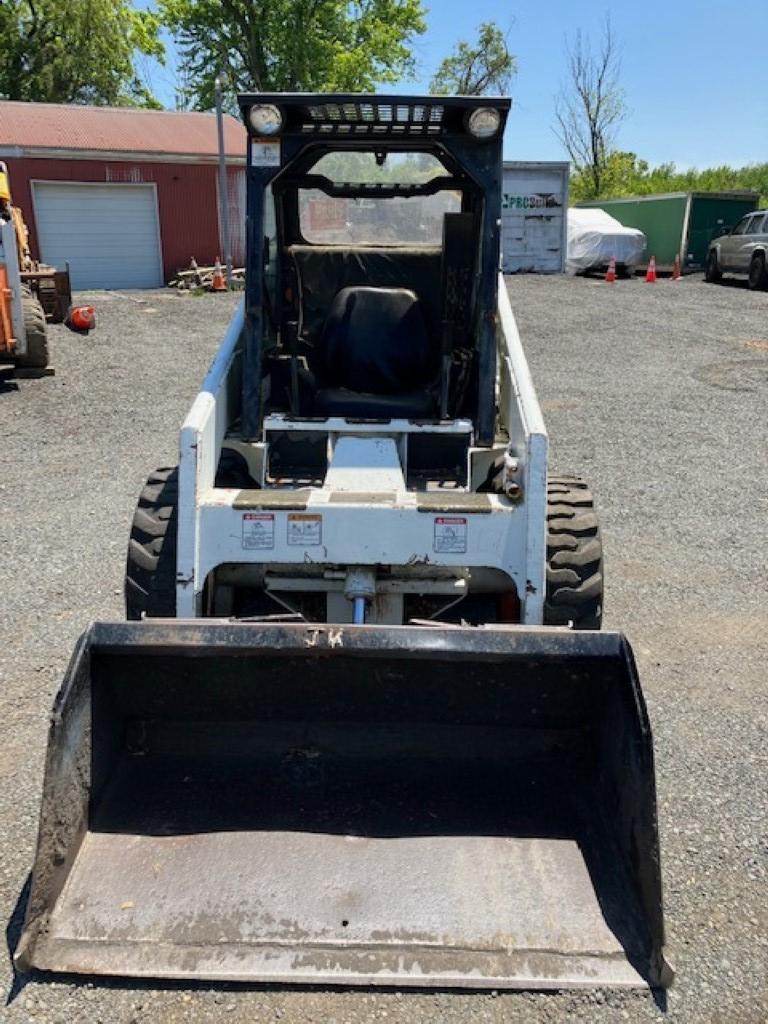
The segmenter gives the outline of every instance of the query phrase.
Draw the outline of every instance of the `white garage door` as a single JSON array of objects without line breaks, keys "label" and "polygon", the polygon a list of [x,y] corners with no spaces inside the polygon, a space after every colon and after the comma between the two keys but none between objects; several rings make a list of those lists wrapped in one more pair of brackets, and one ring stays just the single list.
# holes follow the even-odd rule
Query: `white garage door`
[{"label": "white garage door", "polygon": [[73,288],[79,289],[102,288],[145,288],[162,286],[162,277],[156,197],[154,185],[110,184],[77,184],[53,182],[34,182],[33,186],[34,204],[41,259],[48,264],[60,267],[69,262]]}]

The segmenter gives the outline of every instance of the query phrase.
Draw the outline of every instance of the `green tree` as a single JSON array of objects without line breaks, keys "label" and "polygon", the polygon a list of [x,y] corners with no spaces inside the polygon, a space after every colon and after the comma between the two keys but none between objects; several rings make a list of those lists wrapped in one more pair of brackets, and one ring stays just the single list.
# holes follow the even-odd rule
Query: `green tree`
[{"label": "green tree", "polygon": [[740,168],[723,165],[710,168],[678,170],[673,162],[652,167],[633,153],[614,150],[606,154],[602,173],[600,194],[595,195],[593,179],[589,167],[572,174],[570,191],[572,202],[588,199],[655,194],[680,191],[713,191],[750,190],[760,194],[762,206],[768,206],[768,163],[746,165]]},{"label": "green tree", "polygon": [[452,54],[443,60],[430,83],[430,92],[439,95],[464,95],[505,94],[516,71],[516,58],[509,52],[506,36],[495,23],[484,23],[479,26],[477,41],[473,43],[462,40],[457,43]]},{"label": "green tree", "polygon": [[129,0],[19,0],[0,0],[0,96],[8,99],[46,102],[121,105],[159,106],[136,72],[133,60],[138,53],[162,60],[164,52],[159,36],[160,21],[152,12],[135,10]]},{"label": "green tree", "polygon": [[389,154],[380,164],[370,152],[345,151],[325,154],[313,168],[313,172],[327,177],[336,182],[363,183],[401,183],[418,184],[430,181],[434,178],[448,176],[448,171],[437,158],[430,154],[421,153]]},{"label": "green tree", "polygon": [[576,170],[571,179],[570,190],[573,201],[640,194],[637,190],[639,184],[649,172],[648,163],[640,159],[634,153],[615,150],[606,154],[602,163],[601,174],[600,196],[595,195],[592,168],[588,166]]},{"label": "green tree", "polygon": [[373,91],[378,83],[392,83],[413,72],[414,63],[410,47],[412,40],[426,28],[421,0],[261,0],[158,0],[162,18],[174,36],[180,52],[180,71],[192,85],[195,106],[207,110],[213,105],[215,74],[222,72],[232,94],[239,91]]}]

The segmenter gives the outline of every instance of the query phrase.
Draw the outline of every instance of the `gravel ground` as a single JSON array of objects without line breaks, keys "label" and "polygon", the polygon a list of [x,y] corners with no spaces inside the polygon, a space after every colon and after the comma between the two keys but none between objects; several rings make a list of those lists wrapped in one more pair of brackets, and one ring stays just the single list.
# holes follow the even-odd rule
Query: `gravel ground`
[{"label": "gravel ground", "polygon": [[[666,1006],[641,993],[509,994],[342,992],[250,988],[14,979],[8,958],[4,961],[5,1018],[14,1022],[332,1021],[593,1022],[653,1021],[764,1024],[768,1019],[768,710],[764,665],[768,649],[766,578],[768,472],[765,453],[768,388],[768,295],[751,293],[739,284],[711,288],[696,278],[646,283],[518,276],[509,285],[550,429],[555,471],[577,471],[591,480],[601,511],[607,555],[607,626],[625,629],[634,645],[655,731],[669,953],[679,976]],[[234,297],[156,293],[94,295],[99,329],[87,339],[52,329],[55,377],[0,386],[0,521],[4,643],[0,663],[0,893],[11,945],[19,932],[19,903],[33,854],[49,707],[77,635],[90,619],[122,617],[121,590],[125,544],[136,495],[148,470],[174,458],[177,431],[234,305]]]}]

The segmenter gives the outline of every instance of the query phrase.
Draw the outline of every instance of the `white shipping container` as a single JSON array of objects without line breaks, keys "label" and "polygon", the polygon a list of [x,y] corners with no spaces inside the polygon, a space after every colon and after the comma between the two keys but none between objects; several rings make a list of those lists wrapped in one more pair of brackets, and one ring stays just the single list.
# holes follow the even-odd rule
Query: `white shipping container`
[{"label": "white shipping container", "polygon": [[567,240],[566,231],[570,166],[568,162],[505,161],[503,165],[502,206],[502,267],[505,273],[525,272],[562,273],[565,269]]}]

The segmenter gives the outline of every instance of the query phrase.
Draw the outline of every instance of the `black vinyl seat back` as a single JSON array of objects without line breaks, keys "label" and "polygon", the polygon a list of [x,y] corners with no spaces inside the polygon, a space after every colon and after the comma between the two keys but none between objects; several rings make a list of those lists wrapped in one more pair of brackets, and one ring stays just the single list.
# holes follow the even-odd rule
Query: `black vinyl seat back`
[{"label": "black vinyl seat back", "polygon": [[406,289],[417,294],[430,338],[439,339],[441,328],[441,267],[442,253],[441,246],[398,247],[355,246],[351,247],[310,245],[290,245],[285,251],[286,263],[296,274],[302,334],[311,345],[319,347],[332,304],[339,292],[348,287]]},{"label": "black vinyl seat back", "polygon": [[319,352],[319,367],[322,384],[326,387],[377,396],[403,395],[425,390],[435,374],[435,354],[430,340],[419,300],[412,290],[404,288],[354,286],[341,289],[333,300],[324,329]]}]

